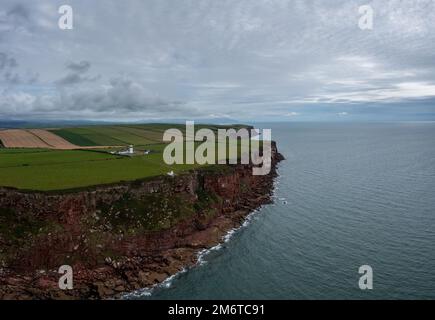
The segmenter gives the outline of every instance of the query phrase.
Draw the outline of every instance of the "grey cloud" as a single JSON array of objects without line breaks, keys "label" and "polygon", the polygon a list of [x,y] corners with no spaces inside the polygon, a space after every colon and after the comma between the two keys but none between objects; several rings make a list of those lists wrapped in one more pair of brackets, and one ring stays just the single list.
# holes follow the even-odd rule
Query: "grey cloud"
[{"label": "grey cloud", "polygon": [[4,52],[0,52],[0,84],[4,84],[9,87],[10,86],[20,85],[23,84],[28,85],[37,84],[39,77],[40,73],[27,70],[22,70],[19,65],[16,59],[9,54]]},{"label": "grey cloud", "polygon": [[94,82],[100,79],[100,76],[85,76],[82,74],[87,73],[91,66],[90,62],[84,60],[79,62],[73,62],[67,63],[66,68],[71,71],[62,78],[56,81],[56,84],[63,85],[74,85],[86,82]]},{"label": "grey cloud", "polygon": [[140,84],[130,79],[124,78],[115,78],[110,81],[110,85],[106,86],[97,90],[83,90],[66,95],[71,99],[70,107],[74,109],[81,108],[86,106],[96,112],[126,112],[130,113],[153,112],[162,112],[181,111],[183,104],[179,101],[172,101],[161,97],[157,94],[151,92]]},{"label": "grey cloud", "polygon": [[30,73],[28,79],[28,81],[30,84],[34,84],[38,82],[40,75],[39,73]]},{"label": "grey cloud", "polygon": [[0,52],[0,71],[9,68],[14,68],[18,66],[16,59],[3,52]]},{"label": "grey cloud", "polygon": [[71,62],[67,64],[67,68],[75,72],[79,73],[83,73],[87,72],[90,68],[91,66],[90,62],[83,60],[84,61],[76,62]]},{"label": "grey cloud", "polygon": [[7,4],[3,5],[1,10],[0,8],[0,37],[3,33],[8,32],[20,30],[30,30],[32,23],[30,19],[30,11],[29,7],[27,3],[13,3],[8,8]]},{"label": "grey cloud", "polygon": [[[76,112],[82,108],[88,116],[116,118],[135,113],[173,117],[177,113],[230,114],[245,119],[275,117],[296,112],[301,119],[315,109],[315,115],[330,113],[335,118],[341,111],[353,116],[363,112],[353,112],[354,104],[360,104],[362,109],[375,100],[383,102],[375,105],[381,110],[390,102],[408,104],[409,113],[418,112],[419,104],[406,102],[412,99],[432,99],[435,80],[435,2],[428,0],[417,1],[381,0],[341,0],[319,1],[293,0],[272,1],[262,0],[188,0],[175,2],[170,0],[127,0],[123,2],[113,0],[73,1],[75,27],[70,33],[57,29],[57,2],[45,0],[29,1],[3,0],[0,12],[0,33],[2,43],[20,64],[19,68],[10,68],[8,79],[23,81],[22,70],[31,70],[41,75],[36,86],[23,89],[23,93],[8,102],[29,106],[25,112],[48,116],[65,113],[70,109]],[[364,32],[358,28],[358,5],[371,4],[375,12],[374,30]],[[339,103],[341,107],[332,111],[330,106]],[[388,112],[394,113],[394,108],[390,106]]]},{"label": "grey cloud", "polygon": [[22,4],[16,4],[7,12],[7,16],[11,17],[15,19],[28,21],[29,19],[29,13],[27,8]]},{"label": "grey cloud", "polygon": [[57,84],[62,85],[73,85],[88,82],[94,82],[100,79],[100,76],[92,76],[94,77],[82,76],[77,73],[71,73],[69,74],[68,74],[64,77],[56,81]]},{"label": "grey cloud", "polygon": [[4,74],[4,78],[5,82],[9,83],[10,84],[16,84],[20,83],[20,76],[16,73],[7,72]]},{"label": "grey cloud", "polygon": [[0,74],[2,77],[2,81],[7,84],[9,85],[13,85],[17,84],[21,82],[21,78],[17,71],[16,70],[18,66],[16,59],[3,52],[0,52]]},{"label": "grey cloud", "polygon": [[74,74],[67,74],[67,75],[56,82],[57,83],[61,85],[69,85],[78,83],[83,82],[82,77],[78,74],[72,73]]},{"label": "grey cloud", "polygon": [[[42,115],[46,114],[79,118],[85,115],[91,118],[111,117],[115,112],[119,119],[127,118],[130,119],[156,117],[162,114],[170,113],[178,116],[189,115],[203,115],[200,111],[194,108],[185,106],[183,102],[163,98],[130,79],[122,77],[112,79],[107,83],[99,87],[90,89],[84,87],[73,89],[63,89],[59,91],[54,95],[31,95],[23,92],[15,93],[3,94],[3,107],[0,111],[0,115],[12,117],[16,117],[28,113],[31,109],[32,115]],[[18,111],[15,107],[18,103],[21,107]]]}]

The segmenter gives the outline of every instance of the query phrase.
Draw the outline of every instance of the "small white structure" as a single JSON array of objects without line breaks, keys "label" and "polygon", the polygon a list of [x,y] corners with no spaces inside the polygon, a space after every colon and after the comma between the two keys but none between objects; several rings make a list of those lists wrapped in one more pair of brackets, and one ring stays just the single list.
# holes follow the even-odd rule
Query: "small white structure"
[{"label": "small white structure", "polygon": [[144,153],[144,155],[146,155],[150,154],[151,150],[145,150]]},{"label": "small white structure", "polygon": [[167,173],[167,175],[172,177],[176,175],[173,173],[175,172],[171,171]]},{"label": "small white structure", "polygon": [[134,153],[134,149],[133,145],[129,145],[129,148],[126,150],[116,152],[116,154],[121,155],[133,155]]}]

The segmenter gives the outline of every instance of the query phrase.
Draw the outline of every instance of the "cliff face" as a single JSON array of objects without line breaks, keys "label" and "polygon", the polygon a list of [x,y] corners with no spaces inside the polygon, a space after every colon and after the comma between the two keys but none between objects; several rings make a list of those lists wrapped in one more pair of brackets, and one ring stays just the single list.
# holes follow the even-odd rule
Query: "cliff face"
[{"label": "cliff face", "polygon": [[[198,250],[216,245],[228,230],[240,225],[249,212],[270,200],[276,163],[282,159],[274,144],[271,174],[264,176],[253,176],[251,165],[221,166],[193,171],[173,177],[159,177],[146,181],[138,181],[111,186],[101,186],[69,193],[31,193],[0,187],[0,298],[105,298],[158,283],[185,267],[195,263]],[[58,289],[58,268],[62,265],[71,265],[74,272],[74,289],[65,291]]]}]

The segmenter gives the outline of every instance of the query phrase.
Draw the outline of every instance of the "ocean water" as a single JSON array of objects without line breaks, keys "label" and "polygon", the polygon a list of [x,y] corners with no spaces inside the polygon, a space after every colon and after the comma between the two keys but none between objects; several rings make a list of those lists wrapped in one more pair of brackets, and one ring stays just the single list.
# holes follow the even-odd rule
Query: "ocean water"
[{"label": "ocean water", "polygon": [[[435,123],[386,123],[358,124],[292,123],[262,125],[266,128],[272,128],[273,139],[277,141],[279,150],[287,159],[279,165],[279,177],[276,182],[275,204],[265,206],[250,216],[245,226],[230,234],[222,245],[201,255],[201,264],[170,279],[160,286],[136,296],[141,299],[407,299],[435,299]],[[367,264],[373,268],[373,290],[360,290],[358,268]]]}]

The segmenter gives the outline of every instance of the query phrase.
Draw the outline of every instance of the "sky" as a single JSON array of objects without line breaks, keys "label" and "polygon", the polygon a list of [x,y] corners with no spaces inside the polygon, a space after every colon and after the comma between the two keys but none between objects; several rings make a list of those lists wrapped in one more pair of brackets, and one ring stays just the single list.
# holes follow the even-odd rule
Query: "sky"
[{"label": "sky", "polygon": [[[166,119],[234,119],[251,122],[276,121],[435,121],[435,1],[417,0],[340,1],[278,0],[60,0],[0,0],[0,119],[39,120],[61,119],[78,120],[140,121]],[[64,30],[58,27],[59,6],[67,4],[73,8],[73,30]],[[358,24],[362,14],[358,11],[361,5],[369,5],[373,10],[373,28],[362,30]]]}]

